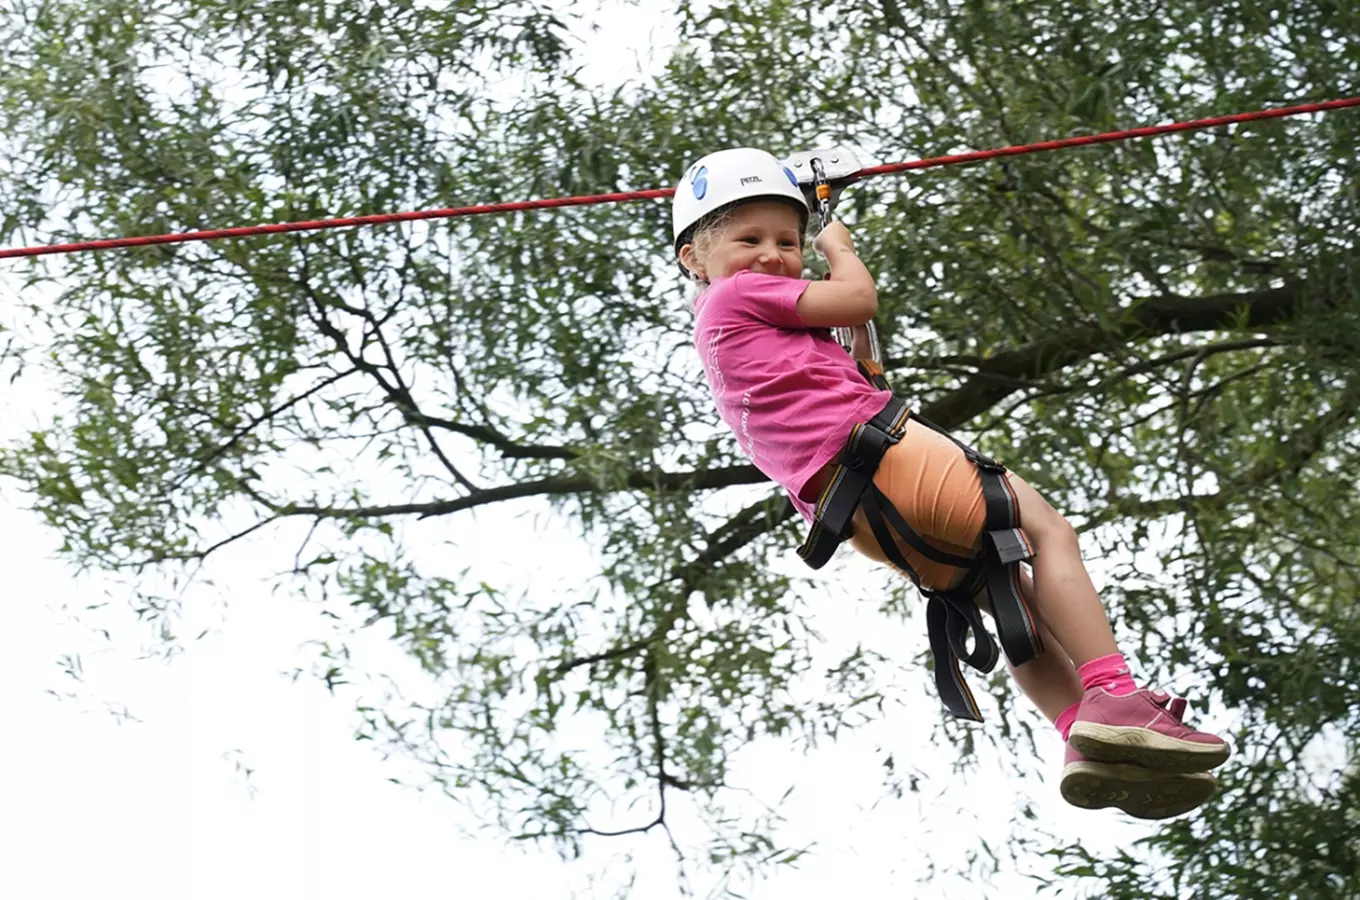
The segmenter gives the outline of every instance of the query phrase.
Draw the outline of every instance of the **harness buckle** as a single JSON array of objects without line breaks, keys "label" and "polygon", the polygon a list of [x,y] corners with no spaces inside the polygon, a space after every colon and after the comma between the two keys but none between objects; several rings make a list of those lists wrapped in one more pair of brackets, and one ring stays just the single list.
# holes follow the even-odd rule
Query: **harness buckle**
[{"label": "harness buckle", "polygon": [[842,461],[842,465],[850,471],[872,478],[876,471],[876,464],[868,455],[856,453],[846,455]]},{"label": "harness buckle", "polygon": [[1008,471],[1005,466],[985,455],[974,450],[969,454],[965,454],[971,456],[971,461],[981,470],[997,475],[1004,475]]},{"label": "harness buckle", "polygon": [[1000,564],[1006,566],[1032,559],[1034,555],[1033,548],[1023,530],[1017,527],[987,531],[986,536]]},{"label": "harness buckle", "polygon": [[842,455],[841,464],[851,471],[864,475],[871,481],[887,449],[899,442],[900,437],[882,426],[876,418],[855,430]]}]

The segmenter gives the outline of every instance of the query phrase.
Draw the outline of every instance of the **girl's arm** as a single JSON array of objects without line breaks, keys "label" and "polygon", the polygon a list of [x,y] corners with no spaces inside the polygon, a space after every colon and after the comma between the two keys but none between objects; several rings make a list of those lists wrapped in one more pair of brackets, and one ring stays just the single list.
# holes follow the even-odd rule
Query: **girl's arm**
[{"label": "girl's arm", "polygon": [[815,248],[827,258],[830,269],[828,280],[811,282],[797,300],[797,311],[809,327],[841,327],[862,325],[874,317],[877,309],[877,292],[872,276],[855,254],[848,229],[841,222],[833,222],[820,233],[814,243]]}]

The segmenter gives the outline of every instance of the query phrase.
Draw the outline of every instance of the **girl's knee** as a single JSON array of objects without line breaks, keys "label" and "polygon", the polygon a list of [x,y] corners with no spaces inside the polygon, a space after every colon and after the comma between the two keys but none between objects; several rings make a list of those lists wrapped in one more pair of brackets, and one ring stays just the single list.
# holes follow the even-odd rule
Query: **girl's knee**
[{"label": "girl's knee", "polygon": [[1052,548],[1060,546],[1065,549],[1079,552],[1080,542],[1078,533],[1073,525],[1062,515],[1053,510],[1052,516],[1045,519],[1038,534],[1034,533],[1026,523],[1025,530],[1035,544],[1036,548],[1045,547]]},{"label": "girl's knee", "polygon": [[1020,506],[1020,516],[1022,527],[1037,549],[1044,546],[1074,548],[1079,546],[1079,536],[1074,526],[1036,491],[1020,478],[1012,474],[1010,480]]}]

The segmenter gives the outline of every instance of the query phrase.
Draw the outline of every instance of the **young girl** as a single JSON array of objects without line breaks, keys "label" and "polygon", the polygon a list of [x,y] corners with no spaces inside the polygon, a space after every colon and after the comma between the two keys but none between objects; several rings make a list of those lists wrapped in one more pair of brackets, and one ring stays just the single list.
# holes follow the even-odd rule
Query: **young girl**
[{"label": "young girl", "polygon": [[[1208,771],[1226,761],[1230,750],[1222,739],[1184,726],[1185,701],[1135,685],[1087,571],[1074,528],[1023,480],[911,417],[887,391],[873,383],[829,333],[830,328],[864,326],[877,312],[876,288],[844,225],[834,221],[817,236],[813,247],[829,261],[828,280],[803,279],[803,238],[810,210],[793,173],[765,151],[743,148],[711,153],[692,165],[681,180],[673,202],[674,253],[683,272],[702,287],[694,302],[695,340],[718,411],[753,464],[787,491],[794,505],[816,531],[835,488],[863,457],[860,440],[871,431],[882,438],[877,466],[862,476],[884,508],[859,499],[843,533],[859,553],[911,575],[928,597],[971,597],[984,608],[999,584],[979,578],[985,531],[993,530],[982,485],[986,464],[1018,513],[1020,552],[1011,555],[1010,572],[1021,573],[1016,559],[1030,559],[1032,574],[1015,575],[1037,656],[1009,669],[1022,690],[1068,742],[1060,788],[1067,801],[1082,808],[1117,807],[1139,818],[1164,819],[1194,809],[1211,797],[1216,783]],[[909,527],[886,532],[883,513]],[[936,670],[946,665],[936,645]]]}]

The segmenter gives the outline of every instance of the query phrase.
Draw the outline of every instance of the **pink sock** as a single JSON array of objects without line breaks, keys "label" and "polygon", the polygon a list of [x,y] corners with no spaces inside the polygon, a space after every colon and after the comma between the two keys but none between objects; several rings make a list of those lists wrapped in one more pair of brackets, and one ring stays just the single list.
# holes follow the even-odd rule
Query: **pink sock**
[{"label": "pink sock", "polygon": [[1068,740],[1072,726],[1075,722],[1080,702],[1073,704],[1063,711],[1057,718],[1054,724],[1064,741]]},{"label": "pink sock", "polygon": [[1122,654],[1117,653],[1089,661],[1077,668],[1082,682],[1083,690],[1089,690],[1094,687],[1099,687],[1116,696],[1121,696],[1135,692],[1138,688],[1131,676],[1127,662]]}]

